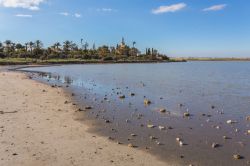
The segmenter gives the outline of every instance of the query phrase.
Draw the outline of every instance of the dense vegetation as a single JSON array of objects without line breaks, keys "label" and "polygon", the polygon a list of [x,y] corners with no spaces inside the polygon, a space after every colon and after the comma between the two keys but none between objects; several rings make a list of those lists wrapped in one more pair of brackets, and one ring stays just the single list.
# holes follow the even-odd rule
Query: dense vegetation
[{"label": "dense vegetation", "polygon": [[123,60],[127,61],[140,60],[170,60],[166,55],[159,54],[157,50],[152,48],[147,48],[145,53],[142,54],[135,46],[136,42],[132,42],[132,47],[126,45],[124,39],[122,39],[122,42],[115,47],[111,46],[104,45],[97,48],[94,43],[92,47],[89,47],[89,44],[81,39],[81,44],[79,45],[71,41],[66,41],[62,43],[58,42],[47,48],[43,47],[42,41],[38,40],[25,43],[24,44],[20,43],[15,43],[10,40],[7,40],[3,42],[0,42],[0,58],[5,59],[6,62],[10,59],[15,59],[31,61],[57,60],[69,61],[76,60],[87,60],[92,61],[90,60],[107,61],[116,61]]}]

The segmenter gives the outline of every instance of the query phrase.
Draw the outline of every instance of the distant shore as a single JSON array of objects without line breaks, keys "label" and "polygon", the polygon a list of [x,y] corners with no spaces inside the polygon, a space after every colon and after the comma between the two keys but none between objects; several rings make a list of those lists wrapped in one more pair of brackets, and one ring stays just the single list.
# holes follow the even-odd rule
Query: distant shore
[{"label": "distant shore", "polygon": [[0,165],[23,165],[27,166],[36,165],[40,166],[45,165],[86,165],[90,166],[101,165],[105,166],[114,165],[134,166],[141,165],[167,165],[167,163],[162,162],[149,154],[139,150],[125,146],[115,144],[111,142],[106,138],[88,132],[88,126],[80,122],[75,114],[77,107],[71,101],[70,96],[65,93],[61,88],[53,88],[47,85],[31,80],[23,74],[12,72],[0,72],[0,128],[1,156]]},{"label": "distant shore", "polygon": [[186,57],[188,58],[184,57],[177,58],[179,57],[175,58],[171,58],[174,60],[179,61],[183,61],[181,60],[186,61],[250,61],[250,58],[237,58],[233,57],[229,58],[230,57],[226,58],[228,57],[221,58],[213,57]]}]

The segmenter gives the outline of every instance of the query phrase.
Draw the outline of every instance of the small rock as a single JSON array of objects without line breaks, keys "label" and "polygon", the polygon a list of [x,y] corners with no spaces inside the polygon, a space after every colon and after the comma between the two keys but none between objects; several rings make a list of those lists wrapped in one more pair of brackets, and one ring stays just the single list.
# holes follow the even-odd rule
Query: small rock
[{"label": "small rock", "polygon": [[247,116],[246,119],[248,121],[250,121],[250,116]]},{"label": "small rock", "polygon": [[135,146],[134,145],[130,143],[129,145],[128,143],[128,147],[134,148]]},{"label": "small rock", "polygon": [[212,143],[212,148],[215,148],[219,147],[219,144],[215,143]]},{"label": "small rock", "polygon": [[144,102],[145,105],[150,105],[151,103],[151,101],[147,99],[145,99]]},{"label": "small rock", "polygon": [[189,117],[190,115],[190,113],[189,112],[185,112],[183,115],[186,117]]},{"label": "small rock", "polygon": [[131,134],[132,137],[136,137],[138,135],[135,134]]},{"label": "small rock", "polygon": [[159,126],[160,131],[161,130],[165,130],[167,128],[163,126]]},{"label": "small rock", "polygon": [[130,93],[131,96],[135,96],[135,93]]},{"label": "small rock", "polygon": [[166,109],[162,108],[159,110],[161,113],[165,113],[166,111]]},{"label": "small rock", "polygon": [[125,99],[125,95],[122,95],[118,97],[121,99]]},{"label": "small rock", "polygon": [[105,123],[110,123],[110,121],[109,120],[105,120]]},{"label": "small rock", "polygon": [[228,119],[227,124],[232,124],[237,123],[237,121],[229,120]]},{"label": "small rock", "polygon": [[90,106],[86,106],[85,109],[92,109],[92,107]]},{"label": "small rock", "polygon": [[157,126],[151,125],[153,124],[148,124],[147,127],[150,128],[155,128]]},{"label": "small rock", "polygon": [[180,142],[182,140],[178,137],[177,136],[176,141]]},{"label": "small rock", "polygon": [[223,139],[227,140],[225,139],[231,139],[229,137],[225,136],[223,136]]},{"label": "small rock", "polygon": [[152,140],[158,139],[156,137],[152,136],[148,137]]},{"label": "small rock", "polygon": [[233,159],[237,160],[241,159],[245,158],[244,157],[238,154],[234,154],[236,155],[233,155]]},{"label": "small rock", "polygon": [[213,105],[210,107],[213,109],[215,109],[215,106]]},{"label": "small rock", "polygon": [[247,133],[248,134],[250,135],[250,130],[248,130]]}]

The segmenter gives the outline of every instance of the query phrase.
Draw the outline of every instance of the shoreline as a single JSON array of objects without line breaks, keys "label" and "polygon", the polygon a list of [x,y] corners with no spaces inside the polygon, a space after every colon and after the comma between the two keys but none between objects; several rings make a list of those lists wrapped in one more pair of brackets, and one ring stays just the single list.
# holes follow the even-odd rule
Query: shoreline
[{"label": "shoreline", "polygon": [[186,60],[178,60],[174,59],[166,60],[127,60],[121,61],[123,60],[115,61],[108,61],[90,60],[66,60],[61,59],[57,60],[50,60],[38,61],[37,63],[37,60],[31,61],[17,61],[13,60],[1,61],[1,57],[0,60],[0,65],[6,66],[11,65],[55,65],[78,64],[122,64],[129,63],[127,64],[136,63],[167,63],[182,62],[186,62]]},{"label": "shoreline", "polygon": [[[29,79],[25,74],[14,72],[0,72],[1,91],[0,100],[1,104],[0,109],[3,114],[0,115],[1,120],[0,125],[2,130],[0,134],[1,146],[1,156],[0,165],[83,165],[146,165],[166,165],[167,163],[161,161],[149,154],[134,148],[118,145],[101,136],[97,136],[88,132],[88,126],[78,121],[75,112],[77,108],[71,102],[70,96],[66,96],[65,91],[60,88],[53,88],[48,85]],[[65,101],[69,101],[68,104],[64,104]]]}]

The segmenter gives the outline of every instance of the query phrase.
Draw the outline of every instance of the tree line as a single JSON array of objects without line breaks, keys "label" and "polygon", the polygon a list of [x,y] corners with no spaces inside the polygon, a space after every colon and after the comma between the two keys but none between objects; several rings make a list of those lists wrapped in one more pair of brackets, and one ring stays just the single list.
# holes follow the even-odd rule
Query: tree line
[{"label": "tree line", "polygon": [[67,40],[61,43],[57,42],[50,46],[45,48],[41,40],[32,41],[24,43],[15,43],[10,40],[7,40],[3,42],[0,42],[0,58],[28,58],[45,60],[52,59],[67,59],[71,58],[76,59],[84,59],[117,60],[124,59],[122,60],[136,59],[155,60],[159,59],[160,60],[168,60],[169,58],[165,55],[159,53],[156,49],[152,48],[146,48],[146,52],[142,53],[135,47],[136,43],[135,40],[132,44],[132,46],[126,45],[123,38],[121,44],[117,44],[116,46],[111,46],[103,45],[98,47],[94,44],[90,47],[89,42],[83,42],[83,39],[81,39],[81,44],[79,45],[71,41]]}]

